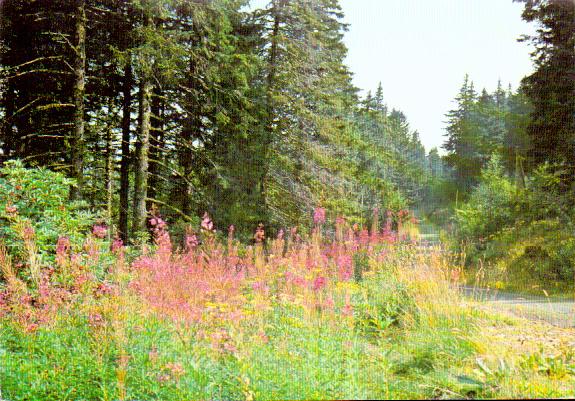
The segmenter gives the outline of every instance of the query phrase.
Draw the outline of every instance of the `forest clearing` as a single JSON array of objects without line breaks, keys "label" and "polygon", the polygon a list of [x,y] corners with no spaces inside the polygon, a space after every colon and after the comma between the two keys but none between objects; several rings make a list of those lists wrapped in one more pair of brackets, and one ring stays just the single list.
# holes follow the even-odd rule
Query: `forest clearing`
[{"label": "forest clearing", "polygon": [[[575,3],[571,0],[498,0],[430,2],[426,0],[2,0],[0,10],[0,400],[175,400],[575,398]],[[494,79],[492,90],[480,87],[460,66],[481,77],[496,67],[517,85]],[[357,86],[357,70],[367,66],[378,71],[373,92]],[[528,46],[529,74],[520,73],[512,52],[518,41]],[[458,91],[452,90],[453,67],[464,79]],[[387,103],[387,96],[408,109],[411,117]],[[391,64],[398,69],[394,76],[384,72]],[[442,106],[446,92],[452,106]]]}]

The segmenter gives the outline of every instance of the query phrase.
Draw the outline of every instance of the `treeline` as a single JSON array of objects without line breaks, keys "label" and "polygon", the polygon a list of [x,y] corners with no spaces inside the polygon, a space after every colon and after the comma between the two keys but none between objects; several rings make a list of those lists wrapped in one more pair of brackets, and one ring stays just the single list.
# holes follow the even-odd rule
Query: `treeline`
[{"label": "treeline", "polygon": [[486,167],[492,156],[496,154],[500,156],[505,167],[506,172],[510,175],[518,174],[518,179],[522,178],[524,161],[528,158],[532,147],[532,142],[527,130],[533,108],[523,89],[513,92],[510,86],[505,91],[500,81],[495,92],[489,93],[485,88],[479,94],[467,74],[456,100],[457,107],[449,112],[447,116],[446,140],[443,148],[448,152],[444,159],[446,163],[450,168],[450,176],[463,196],[478,184],[482,169]]},{"label": "treeline", "polygon": [[276,227],[294,225],[308,219],[312,209],[319,206],[361,222],[374,206],[397,210],[424,197],[431,166],[416,132],[412,132],[403,113],[385,107],[380,86],[375,97],[360,98],[344,61],[347,50],[342,41],[346,27],[338,0],[273,0],[264,9],[250,10],[247,0],[122,0],[65,0],[52,1],[6,0],[1,3],[0,143],[2,160],[20,158],[27,166],[46,166],[66,173],[77,182],[71,192],[71,200],[81,200],[105,212],[106,223],[115,226],[124,240],[146,229],[146,219],[151,209],[156,207],[176,225],[194,222],[207,210],[221,228],[233,223],[241,231],[249,232],[260,222]]},{"label": "treeline", "polygon": [[448,152],[445,160],[452,169],[452,176],[464,194],[478,183],[481,172],[493,154],[499,154],[508,174],[521,176],[524,172],[528,173],[547,163],[553,171],[561,171],[561,178],[566,190],[572,190],[575,174],[575,2],[559,0],[515,0],[525,4],[522,16],[525,21],[537,23],[539,28],[535,37],[523,36],[520,41],[530,41],[533,46],[532,58],[536,72],[523,79],[520,88],[515,92],[503,89],[500,82],[495,93],[489,93],[484,89],[479,95],[468,75],[456,99],[457,108],[448,113],[447,137],[443,148]]},{"label": "treeline", "polygon": [[482,266],[491,265],[480,274],[487,272],[487,282],[510,285],[522,290],[532,287],[534,279],[547,290],[565,291],[572,288],[575,271],[575,243],[573,236],[575,225],[575,3],[571,1],[525,0],[524,20],[538,23],[537,35],[521,39],[531,41],[534,49],[532,53],[534,72],[523,79],[517,91],[504,90],[500,83],[495,93],[477,92],[467,76],[456,99],[457,107],[448,114],[447,138],[444,147],[448,153],[444,158],[449,167],[449,175],[452,192],[449,200],[454,207],[454,236],[468,259]]}]

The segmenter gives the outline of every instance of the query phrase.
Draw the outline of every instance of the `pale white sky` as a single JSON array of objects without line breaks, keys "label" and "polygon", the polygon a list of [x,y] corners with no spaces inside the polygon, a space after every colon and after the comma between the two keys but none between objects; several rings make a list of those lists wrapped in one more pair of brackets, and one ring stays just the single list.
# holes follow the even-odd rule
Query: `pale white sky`
[{"label": "pale white sky", "polygon": [[[484,87],[493,92],[500,78],[505,88],[510,83],[515,90],[522,77],[533,71],[529,55],[530,45],[517,42],[519,35],[533,33],[536,27],[521,20],[522,4],[506,0],[340,0],[349,28],[344,40],[349,50],[347,63],[354,75],[354,84],[362,90],[375,89],[381,80],[383,88],[384,99],[390,108],[394,107],[404,112],[412,128],[419,131],[423,142],[428,150],[434,146],[440,147],[444,140],[445,113],[454,106],[452,101],[462,84],[464,74],[468,73],[479,91]],[[252,7],[259,7],[266,4],[267,0],[252,0]]]}]

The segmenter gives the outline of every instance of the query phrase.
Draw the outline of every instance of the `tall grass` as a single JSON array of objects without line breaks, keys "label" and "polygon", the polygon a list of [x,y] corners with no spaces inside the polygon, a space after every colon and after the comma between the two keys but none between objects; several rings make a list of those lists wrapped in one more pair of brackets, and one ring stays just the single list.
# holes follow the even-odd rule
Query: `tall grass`
[{"label": "tall grass", "polygon": [[409,237],[391,231],[389,222],[380,230],[376,223],[370,231],[349,225],[340,217],[331,231],[326,229],[325,214],[317,210],[313,230],[308,238],[302,238],[295,229],[268,240],[263,226],[258,227],[251,246],[236,241],[233,226],[225,239],[218,238],[209,216],[204,216],[199,233],[188,230],[182,249],[174,246],[164,221],[157,217],[150,221],[156,244],[129,262],[130,249],[106,242],[100,226],[88,239],[81,253],[73,253],[64,237],[58,241],[55,266],[40,266],[37,279],[30,275],[31,261],[17,268],[1,247],[0,262],[5,283],[0,300],[0,364],[3,373],[0,382],[3,397],[12,400],[37,399],[165,400],[210,399],[304,399],[462,397],[497,394],[485,380],[470,386],[475,354],[483,349],[476,336],[476,315],[463,305],[457,291],[451,284],[454,269],[440,254],[420,255]]}]

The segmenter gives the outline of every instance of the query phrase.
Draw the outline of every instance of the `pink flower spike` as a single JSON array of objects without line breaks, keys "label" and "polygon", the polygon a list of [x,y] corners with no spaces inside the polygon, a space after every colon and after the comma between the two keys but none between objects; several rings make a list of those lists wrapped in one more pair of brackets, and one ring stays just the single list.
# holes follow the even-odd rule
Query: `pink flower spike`
[{"label": "pink flower spike", "polygon": [[318,225],[325,223],[325,209],[319,207],[314,210],[314,212],[313,219],[315,224]]},{"label": "pink flower spike", "polygon": [[93,226],[92,232],[95,237],[98,238],[102,239],[106,237],[107,233],[107,227],[104,225],[97,225]]},{"label": "pink flower spike", "polygon": [[325,277],[321,276],[320,276],[316,278],[313,283],[313,289],[314,291],[318,291],[322,289],[326,286],[327,282],[327,280]]},{"label": "pink flower spike", "polygon": [[207,231],[212,231],[214,227],[213,223],[208,213],[206,211],[203,216],[201,224],[201,228]]},{"label": "pink flower spike", "polygon": [[115,253],[123,249],[123,243],[122,239],[117,236],[116,236],[113,241],[111,245],[111,250],[114,254]]}]

